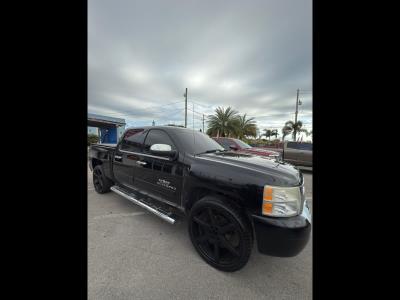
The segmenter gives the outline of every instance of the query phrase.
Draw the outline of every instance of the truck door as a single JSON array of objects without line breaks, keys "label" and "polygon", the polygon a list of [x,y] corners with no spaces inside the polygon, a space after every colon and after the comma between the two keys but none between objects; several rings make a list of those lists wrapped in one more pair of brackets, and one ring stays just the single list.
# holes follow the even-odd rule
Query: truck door
[{"label": "truck door", "polygon": [[113,170],[114,178],[119,185],[130,188],[134,187],[134,178],[135,168],[137,167],[137,163],[140,159],[139,155],[142,151],[142,146],[146,133],[144,129],[131,129],[126,131],[121,140],[118,144],[113,158]]},{"label": "truck door", "polygon": [[135,174],[134,183],[134,187],[139,191],[147,194],[159,200],[175,205],[181,205],[180,200],[183,176],[183,166],[177,160],[173,161],[169,158],[155,155],[150,152],[150,147],[154,144],[163,144],[170,145],[173,150],[178,150],[169,135],[164,131],[160,129],[151,129],[148,134],[144,142],[143,153],[139,162],[138,170]]},{"label": "truck door", "polygon": [[312,166],[312,144],[310,143],[300,143],[301,147],[299,155],[299,164],[300,164],[304,166]]},{"label": "truck door", "polygon": [[299,154],[298,143],[294,142],[287,142],[284,146],[284,161],[287,161],[288,163],[297,164],[299,163]]}]

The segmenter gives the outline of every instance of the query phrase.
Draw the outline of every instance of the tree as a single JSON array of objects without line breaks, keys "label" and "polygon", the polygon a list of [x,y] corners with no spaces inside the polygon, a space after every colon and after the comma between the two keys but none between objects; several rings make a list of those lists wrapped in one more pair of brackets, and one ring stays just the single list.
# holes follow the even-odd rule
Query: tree
[{"label": "tree", "polygon": [[297,121],[296,123],[292,121],[287,121],[282,129],[282,134],[286,133],[285,135],[292,133],[293,137],[293,140],[296,141],[296,137],[298,133],[303,132],[305,132],[307,135],[307,130],[302,128],[303,124],[302,121]]},{"label": "tree", "polygon": [[92,144],[98,143],[99,141],[99,137],[97,135],[93,134],[88,134],[87,139],[88,137],[87,143],[89,147]]},{"label": "tree", "polygon": [[273,129],[275,130],[272,130],[272,134],[270,135],[275,136],[276,140],[277,139],[279,134],[277,129]]},{"label": "tree", "polygon": [[230,107],[226,109],[223,107],[218,107],[215,111],[215,115],[209,116],[207,121],[208,125],[207,134],[211,136],[215,136],[228,137],[235,132],[235,126],[237,126],[238,112]]},{"label": "tree", "polygon": [[233,120],[234,132],[237,138],[242,139],[246,136],[250,136],[255,137],[257,136],[257,128],[255,123],[254,118],[246,118],[246,114],[242,115],[244,116],[239,116]]},{"label": "tree", "polygon": [[266,129],[264,129],[265,133],[263,135],[267,137],[269,140],[270,142],[270,138],[272,135],[272,130]]},{"label": "tree", "polygon": [[277,139],[278,134],[278,130],[276,129],[272,130],[268,129],[264,129],[265,133],[263,135],[267,137],[268,139],[269,137],[269,142],[271,137],[271,136],[275,136]]},{"label": "tree", "polygon": [[284,142],[284,140],[285,136],[289,135],[292,131],[292,128],[290,126],[286,126],[286,125],[282,128],[281,132],[282,130],[282,142]]}]

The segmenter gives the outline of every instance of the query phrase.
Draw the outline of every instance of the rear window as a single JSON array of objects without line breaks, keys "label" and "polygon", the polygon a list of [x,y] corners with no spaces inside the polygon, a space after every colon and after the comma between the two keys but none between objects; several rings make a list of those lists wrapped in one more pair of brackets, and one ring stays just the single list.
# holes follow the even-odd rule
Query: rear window
[{"label": "rear window", "polygon": [[235,145],[233,141],[226,139],[220,138],[215,140],[226,150],[230,150],[230,145]]},{"label": "rear window", "polygon": [[238,139],[235,139],[235,142],[243,149],[253,148],[251,146],[244,142]]}]

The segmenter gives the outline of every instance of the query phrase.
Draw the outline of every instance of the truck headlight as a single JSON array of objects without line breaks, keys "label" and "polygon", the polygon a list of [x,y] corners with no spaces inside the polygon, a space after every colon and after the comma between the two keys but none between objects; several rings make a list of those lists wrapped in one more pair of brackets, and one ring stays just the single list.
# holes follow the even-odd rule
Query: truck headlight
[{"label": "truck headlight", "polygon": [[264,187],[262,207],[262,214],[264,215],[276,217],[288,217],[298,215],[300,212],[302,200],[302,194],[304,191],[302,187],[284,187],[270,186],[266,185]]}]

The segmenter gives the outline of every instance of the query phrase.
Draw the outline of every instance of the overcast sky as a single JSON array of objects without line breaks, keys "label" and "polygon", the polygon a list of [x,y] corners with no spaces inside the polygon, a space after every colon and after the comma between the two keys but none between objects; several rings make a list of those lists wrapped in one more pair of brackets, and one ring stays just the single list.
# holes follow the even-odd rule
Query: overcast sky
[{"label": "overcast sky", "polygon": [[260,0],[242,1],[146,0],[112,0],[89,0],[88,11],[88,112],[124,118],[129,126],[151,125],[154,119],[157,126],[169,123],[184,124],[184,90],[188,87],[188,127],[192,127],[194,106],[194,125],[197,130],[202,127],[202,114],[211,114],[217,106],[229,106],[256,119],[259,128],[281,128],[286,120],[294,120],[297,88],[301,90],[300,98],[303,104],[299,108],[299,120],[303,120],[307,129],[312,129],[312,0]]}]

